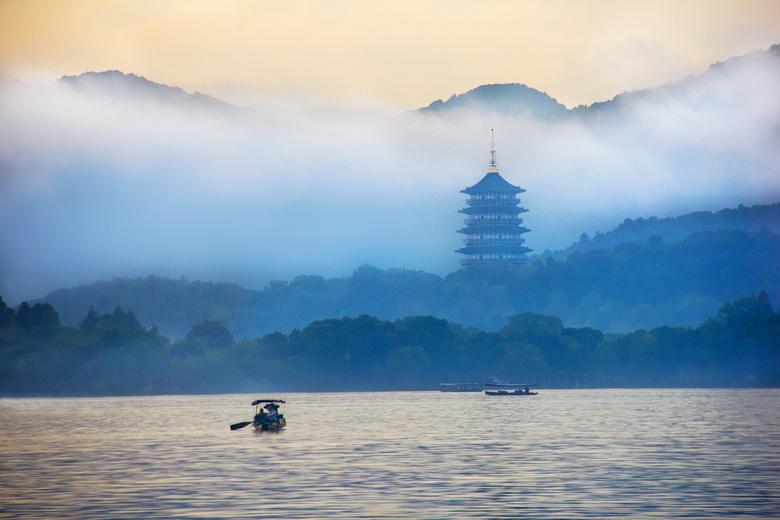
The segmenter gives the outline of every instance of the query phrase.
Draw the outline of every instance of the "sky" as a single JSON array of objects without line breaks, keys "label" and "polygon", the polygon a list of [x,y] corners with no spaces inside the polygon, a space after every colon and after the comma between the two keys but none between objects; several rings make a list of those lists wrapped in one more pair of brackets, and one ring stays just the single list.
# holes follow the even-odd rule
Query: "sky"
[{"label": "sky", "polygon": [[[779,2],[273,2],[80,2],[0,1],[0,131],[0,295],[14,305],[62,287],[126,276],[158,275],[233,282],[258,289],[273,279],[290,279],[303,273],[343,277],[362,264],[423,270],[443,275],[457,269],[465,196],[459,190],[478,182],[487,166],[490,129],[495,127],[500,173],[523,189],[527,245],[536,252],[564,248],[582,234],[609,230],[627,218],[661,216],[780,201],[780,66],[763,51],[733,66],[711,71],[700,81],[635,102],[607,123],[573,119],[551,121],[470,110],[439,119],[407,110],[490,82],[522,82],[550,93],[569,106],[609,98],[625,89],[650,87],[706,71],[711,63],[780,43]],[[201,90],[243,105],[242,115],[207,112],[137,93],[77,91],[57,80],[60,75],[115,68],[189,90]]]},{"label": "sky", "polygon": [[780,2],[772,0],[522,1],[480,1],[472,0],[367,2],[355,0],[305,1],[114,0],[84,1],[3,0],[0,4],[0,72],[8,77],[73,74],[91,70],[119,69],[153,78],[157,81],[240,101],[245,92],[304,93],[340,100],[363,97],[400,107],[414,108],[485,83],[522,82],[544,91],[569,107],[610,98],[625,90],[651,86],[701,71],[714,61],[769,46],[780,39]]}]

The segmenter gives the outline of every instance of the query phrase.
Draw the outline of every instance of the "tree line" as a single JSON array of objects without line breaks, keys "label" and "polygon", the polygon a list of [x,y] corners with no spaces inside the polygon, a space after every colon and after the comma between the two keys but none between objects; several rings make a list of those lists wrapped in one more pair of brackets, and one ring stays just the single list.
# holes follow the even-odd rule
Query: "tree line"
[{"label": "tree line", "polygon": [[468,326],[493,331],[500,329],[509,315],[527,312],[558,316],[570,326],[588,326],[607,332],[622,332],[665,325],[696,325],[715,313],[721,304],[764,287],[774,301],[780,297],[780,236],[769,232],[736,231],[700,232],[674,242],[655,236],[640,242],[626,242],[610,248],[575,252],[563,259],[537,257],[517,269],[461,270],[445,276],[405,269],[380,269],[366,265],[339,279],[306,274],[289,281],[273,281],[261,290],[250,290],[233,284],[186,281],[153,276],[134,279],[120,279],[56,291],[44,299],[56,307],[65,323],[76,326],[92,305],[100,312],[111,312],[116,305],[133,309],[143,325],[156,324],[166,336],[183,337],[193,322],[218,318],[240,338],[249,338],[277,330],[287,333],[319,319],[366,314],[390,321],[413,315],[431,315]]},{"label": "tree line", "polygon": [[49,303],[23,304],[13,310],[0,297],[0,392],[4,395],[108,395],[247,391],[435,389],[439,382],[480,381],[492,376],[511,381],[568,387],[662,386],[780,386],[780,314],[773,311],[765,291],[757,295],[731,301],[697,327],[662,327],[625,333],[605,333],[589,327],[566,327],[559,317],[524,312],[510,316],[498,331],[485,331],[430,316],[413,316],[387,321],[368,315],[320,320],[286,334],[275,332],[251,339],[237,340],[221,321],[207,320],[195,324],[181,340],[171,341],[154,328],[143,327],[132,311],[118,308],[107,314],[90,309],[76,328],[62,325],[55,309]]}]

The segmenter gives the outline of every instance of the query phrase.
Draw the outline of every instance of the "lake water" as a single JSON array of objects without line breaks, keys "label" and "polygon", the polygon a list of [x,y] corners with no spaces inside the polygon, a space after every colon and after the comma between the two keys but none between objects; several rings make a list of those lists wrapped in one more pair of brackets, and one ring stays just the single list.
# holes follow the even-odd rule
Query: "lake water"
[{"label": "lake water", "polygon": [[446,394],[434,392],[291,394],[272,396],[286,399],[287,429],[281,433],[254,433],[249,427],[232,433],[227,424],[252,418],[251,395],[57,399],[0,399],[0,517],[276,517],[532,517],[709,517],[739,514],[756,517],[780,517],[780,390],[543,390],[537,397],[488,397],[481,394]]}]

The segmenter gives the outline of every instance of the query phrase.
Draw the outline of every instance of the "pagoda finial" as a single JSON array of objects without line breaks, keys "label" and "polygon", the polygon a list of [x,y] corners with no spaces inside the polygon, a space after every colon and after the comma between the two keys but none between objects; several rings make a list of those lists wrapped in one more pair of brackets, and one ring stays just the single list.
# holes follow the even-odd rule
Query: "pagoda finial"
[{"label": "pagoda finial", "polygon": [[491,140],[490,161],[488,170],[488,173],[497,173],[498,171],[496,159],[496,155],[494,134],[494,130],[491,127]]}]

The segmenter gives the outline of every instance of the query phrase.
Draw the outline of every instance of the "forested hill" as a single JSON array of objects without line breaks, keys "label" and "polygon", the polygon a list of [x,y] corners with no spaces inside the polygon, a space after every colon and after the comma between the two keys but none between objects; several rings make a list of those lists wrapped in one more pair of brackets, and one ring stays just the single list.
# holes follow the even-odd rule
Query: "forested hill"
[{"label": "forested hill", "polygon": [[235,284],[192,281],[150,275],[143,278],[121,278],[53,291],[42,300],[57,308],[63,323],[70,325],[77,325],[91,307],[101,312],[109,312],[118,306],[133,310],[140,321],[148,326],[156,325],[166,335],[181,337],[192,323],[204,320],[219,320],[232,324],[236,315],[251,307],[259,292]]},{"label": "forested hill", "polygon": [[619,116],[647,102],[666,104],[682,97],[694,95],[699,105],[708,103],[713,92],[726,86],[732,88],[735,95],[747,90],[751,75],[750,71],[760,70],[765,81],[768,74],[776,74],[780,66],[780,44],[775,44],[767,49],[753,52],[714,63],[706,71],[658,86],[621,93],[611,99],[568,109],[549,94],[520,83],[492,84],[482,85],[461,94],[454,94],[446,100],[438,99],[426,106],[418,109],[419,113],[442,116],[456,114],[465,109],[495,113],[510,117],[522,115],[548,120],[569,121],[571,117],[579,117],[587,121],[608,116]]},{"label": "forested hill", "polygon": [[555,258],[563,258],[575,252],[581,252],[599,249],[609,249],[626,242],[644,241],[654,236],[662,238],[666,241],[679,240],[697,232],[709,231],[732,230],[738,229],[753,232],[757,232],[765,229],[775,234],[780,234],[780,202],[767,205],[758,205],[747,207],[741,205],[737,208],[729,208],[715,212],[703,211],[667,218],[649,218],[627,219],[614,229],[603,233],[599,232],[592,237],[584,233],[579,241],[562,250],[551,253]]},{"label": "forested hill", "polygon": [[596,329],[566,326],[558,317],[527,313],[510,316],[496,332],[482,331],[428,316],[414,316],[392,321],[366,316],[317,321],[289,334],[275,333],[239,342],[220,322],[208,321],[195,324],[181,341],[171,342],[156,330],[143,327],[131,312],[117,308],[111,313],[88,312],[77,328],[61,326],[56,310],[48,304],[23,305],[17,310],[8,308],[0,297],[0,395],[90,395],[281,391],[434,389],[453,375],[479,382],[493,375],[509,381],[541,383],[544,387],[739,386],[780,386],[780,313],[774,312],[765,292],[723,305],[718,313],[695,328],[662,327],[623,334],[604,334]]},{"label": "forested hill", "polygon": [[643,242],[627,242],[614,247],[574,253],[562,260],[537,258],[519,269],[504,271],[458,271],[444,277],[416,271],[398,269],[384,270],[363,266],[345,278],[324,279],[318,276],[300,276],[289,282],[273,282],[258,292],[233,285],[192,282],[154,277],[106,282],[56,291],[44,299],[58,309],[65,323],[75,326],[92,306],[100,312],[110,312],[117,305],[133,310],[145,326],[157,325],[164,334],[180,339],[194,321],[221,320],[240,337],[251,337],[273,331],[287,332],[319,319],[370,314],[383,319],[395,319],[410,315],[431,315],[487,330],[500,329],[507,316],[525,311],[557,315],[573,326],[588,326],[607,331],[622,331],[666,325],[693,325],[717,311],[721,302],[764,289],[774,301],[780,301],[780,236],[765,230],[755,233],[740,231],[699,232],[671,243],[655,236]]}]

